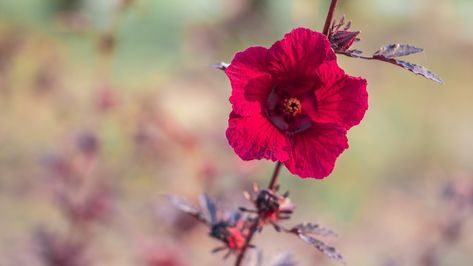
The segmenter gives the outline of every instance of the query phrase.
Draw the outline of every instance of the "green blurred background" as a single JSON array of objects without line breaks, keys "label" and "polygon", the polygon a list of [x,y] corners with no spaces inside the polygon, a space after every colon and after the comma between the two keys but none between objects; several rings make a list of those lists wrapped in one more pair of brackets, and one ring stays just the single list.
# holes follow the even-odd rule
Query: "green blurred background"
[{"label": "green blurred background", "polygon": [[[223,261],[209,252],[218,243],[207,237],[206,229],[200,226],[183,234],[172,229],[171,212],[160,196],[167,193],[182,195],[193,201],[204,190],[226,207],[245,204],[240,192],[254,181],[265,185],[273,165],[267,161],[241,162],[228,145],[224,136],[229,110],[230,86],[225,74],[208,66],[213,63],[231,60],[235,52],[256,45],[269,46],[294,27],[303,26],[321,31],[329,2],[324,0],[173,0],[0,0],[0,265],[42,265],[31,239],[35,229],[43,226],[62,232],[69,228],[53,197],[54,175],[48,160],[62,155],[81,169],[81,139],[93,138],[99,147],[86,178],[110,184],[114,191],[112,220],[94,227],[93,259],[90,265],[143,265],[143,258],[154,252],[171,253],[163,250],[176,250],[186,265],[232,265],[232,260]],[[425,49],[424,53],[413,56],[408,60],[427,66],[446,82],[442,86],[389,64],[339,57],[339,64],[351,75],[365,77],[368,81],[370,107],[364,120],[349,132],[350,148],[341,156],[332,175],[322,181],[300,179],[283,170],[282,188],[290,190],[297,210],[293,221],[317,221],[338,231],[341,236],[330,241],[341,251],[350,265],[471,265],[473,258],[472,220],[465,219],[460,238],[454,243],[443,243],[440,231],[451,215],[449,207],[440,196],[442,188],[449,182],[473,183],[473,0],[357,0],[347,1],[341,0],[336,14],[353,20],[353,28],[361,31],[361,41],[353,47],[370,53],[387,43],[409,43]],[[335,265],[296,239],[267,231],[256,238],[265,258],[290,250],[300,265]],[[437,264],[420,264],[424,251],[433,245],[439,247]]]}]

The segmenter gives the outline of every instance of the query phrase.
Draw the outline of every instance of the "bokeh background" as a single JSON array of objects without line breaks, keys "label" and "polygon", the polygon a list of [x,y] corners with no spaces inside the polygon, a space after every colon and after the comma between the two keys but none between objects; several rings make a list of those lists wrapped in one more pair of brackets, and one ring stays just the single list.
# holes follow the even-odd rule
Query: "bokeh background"
[{"label": "bokeh background", "polygon": [[[252,183],[267,184],[273,165],[266,161],[242,162],[227,144],[224,134],[229,110],[230,85],[223,72],[209,67],[213,63],[230,61],[235,52],[254,45],[269,46],[294,27],[303,26],[321,31],[329,2],[325,0],[134,0],[0,0],[0,266],[35,265],[59,266],[114,265],[232,265],[233,257],[225,261],[209,252],[220,243],[207,236],[207,229],[177,212],[161,195],[176,193],[196,203],[199,193],[206,192],[224,209],[247,205],[240,192],[250,189]],[[470,215],[473,203],[473,8],[472,0],[359,0],[341,1],[336,14],[353,20],[353,28],[361,30],[362,41],[354,47],[369,53],[388,43],[409,43],[425,49],[424,53],[408,58],[431,69],[446,82],[442,86],[390,64],[339,57],[339,64],[352,75],[365,77],[369,82],[370,107],[363,122],[349,132],[350,148],[341,156],[333,173],[323,181],[299,179],[284,170],[281,179],[282,189],[289,189],[298,210],[289,224],[312,220],[336,230],[340,236],[327,240],[339,249],[350,265],[471,265],[473,261],[473,219]],[[294,237],[275,233],[269,228],[256,237],[256,244],[262,249],[263,265],[271,265],[271,260],[290,252],[299,265],[337,265]]]}]

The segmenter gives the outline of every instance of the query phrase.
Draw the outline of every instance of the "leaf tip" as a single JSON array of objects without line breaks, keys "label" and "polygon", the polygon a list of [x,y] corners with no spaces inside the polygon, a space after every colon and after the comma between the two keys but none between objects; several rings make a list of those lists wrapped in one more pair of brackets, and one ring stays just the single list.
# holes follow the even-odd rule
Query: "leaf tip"
[{"label": "leaf tip", "polygon": [[218,69],[225,71],[229,66],[230,64],[223,62],[219,62],[221,63],[211,64],[210,67]]}]

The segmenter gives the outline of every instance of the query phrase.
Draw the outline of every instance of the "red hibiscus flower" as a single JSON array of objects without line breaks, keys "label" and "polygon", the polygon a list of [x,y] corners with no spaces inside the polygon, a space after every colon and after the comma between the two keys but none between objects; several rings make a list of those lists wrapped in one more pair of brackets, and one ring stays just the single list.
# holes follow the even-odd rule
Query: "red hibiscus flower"
[{"label": "red hibiscus flower", "polygon": [[301,177],[323,178],[330,174],[338,157],[348,146],[346,134],[347,130],[361,121],[368,106],[367,102],[366,79],[348,76],[337,64],[336,57],[326,36],[305,28],[298,28],[287,34],[268,49],[263,47],[252,47],[236,54],[230,65],[225,71],[231,82],[232,92],[230,99],[233,111],[230,115],[228,128],[226,134],[229,143],[243,160],[267,159],[283,162],[290,172]]}]

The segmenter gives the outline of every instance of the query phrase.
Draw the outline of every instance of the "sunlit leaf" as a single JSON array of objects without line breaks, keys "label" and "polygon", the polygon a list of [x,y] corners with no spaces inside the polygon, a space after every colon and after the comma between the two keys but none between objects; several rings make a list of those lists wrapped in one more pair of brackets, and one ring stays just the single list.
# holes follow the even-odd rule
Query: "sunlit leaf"
[{"label": "sunlit leaf", "polygon": [[439,78],[440,77],[428,69],[421,65],[393,58],[387,58],[383,56],[374,56],[373,59],[391,63],[395,65],[399,66],[414,73],[418,75],[420,75],[426,78],[434,81],[440,84],[443,84],[443,81]]},{"label": "sunlit leaf", "polygon": [[385,46],[376,52],[371,56],[365,56],[360,54],[359,51],[355,50],[339,51],[335,50],[336,53],[342,54],[350,57],[369,60],[376,60],[390,63],[399,66],[416,74],[422,76],[426,78],[434,81],[440,84],[444,83],[440,78],[440,77],[425,67],[421,65],[397,59],[398,57],[420,52],[423,49],[408,45],[398,45],[389,45]]},{"label": "sunlit leaf", "polygon": [[414,46],[406,44],[390,44],[382,47],[377,51],[374,53],[373,57],[382,56],[388,58],[393,58],[400,57],[422,52],[423,50],[422,48],[418,48]]},{"label": "sunlit leaf", "polygon": [[440,78],[440,77],[428,69],[421,65],[401,60],[396,60],[396,65],[400,66],[418,75],[420,75],[426,78],[434,81],[440,84],[441,84],[445,83]]}]

